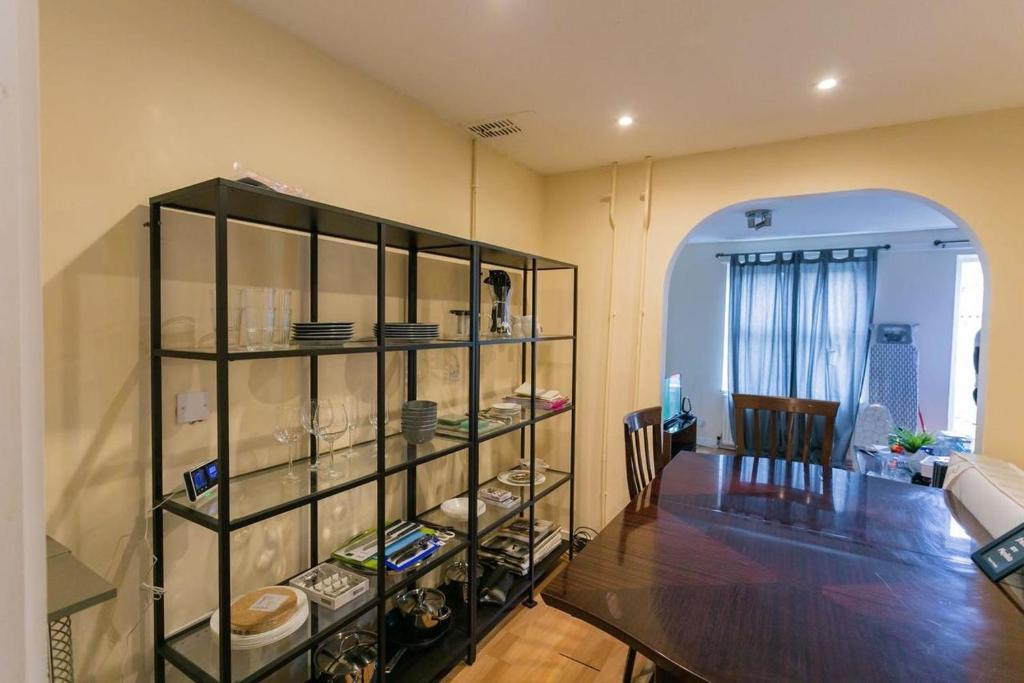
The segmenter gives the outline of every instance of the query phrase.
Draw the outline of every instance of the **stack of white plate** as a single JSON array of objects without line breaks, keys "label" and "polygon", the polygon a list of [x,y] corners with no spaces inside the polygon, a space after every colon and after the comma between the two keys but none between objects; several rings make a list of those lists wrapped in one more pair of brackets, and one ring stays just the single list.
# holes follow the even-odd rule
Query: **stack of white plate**
[{"label": "stack of white plate", "polygon": [[521,418],[522,408],[519,404],[510,402],[499,402],[490,407],[489,412],[493,417],[517,419]]},{"label": "stack of white plate", "polygon": [[[384,328],[384,335],[386,339],[411,342],[432,341],[438,337],[439,329],[438,324],[430,323],[385,323]],[[373,330],[375,337],[378,332],[378,325],[375,322]]]},{"label": "stack of white plate", "polygon": [[354,332],[354,322],[297,322],[292,324],[292,341],[298,344],[340,344],[351,339]]},{"label": "stack of white plate", "polygon": [[[289,586],[284,588],[295,593],[297,601],[295,611],[289,619],[273,629],[257,634],[245,635],[231,632],[231,650],[250,650],[268,645],[286,638],[300,628],[307,620],[309,613],[308,599],[303,591]],[[209,622],[211,630],[215,636],[219,636],[219,609],[213,612]],[[242,598],[237,598],[233,603]]]}]

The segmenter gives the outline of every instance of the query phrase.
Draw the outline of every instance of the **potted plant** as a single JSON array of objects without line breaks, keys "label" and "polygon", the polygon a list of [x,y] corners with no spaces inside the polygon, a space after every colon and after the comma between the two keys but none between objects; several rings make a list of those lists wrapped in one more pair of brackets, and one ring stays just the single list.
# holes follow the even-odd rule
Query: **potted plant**
[{"label": "potted plant", "polygon": [[890,450],[895,453],[915,454],[924,446],[932,444],[936,442],[936,438],[931,434],[925,431],[917,432],[905,428],[899,427],[889,436]]}]

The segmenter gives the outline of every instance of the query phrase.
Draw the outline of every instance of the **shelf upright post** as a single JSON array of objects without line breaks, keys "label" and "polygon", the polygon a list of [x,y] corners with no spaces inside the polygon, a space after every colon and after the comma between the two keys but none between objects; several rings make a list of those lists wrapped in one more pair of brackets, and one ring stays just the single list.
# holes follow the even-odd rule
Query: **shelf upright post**
[{"label": "shelf upright post", "polygon": [[535,499],[536,425],[537,349],[537,258],[530,258],[531,270],[531,291],[530,312],[532,319],[530,349],[531,364],[530,391],[531,395],[530,408],[530,421],[529,430],[530,452],[529,456],[530,462],[529,470],[531,474],[529,489],[530,502],[529,509],[529,591],[525,606],[533,608],[536,604],[534,597],[536,576],[535,569],[535,536],[536,503]]},{"label": "shelf upright post", "polygon": [[572,359],[571,363],[572,371],[570,401],[570,459],[569,472],[570,476],[569,487],[569,559],[572,560],[574,556],[574,546],[573,542],[574,534],[575,472],[576,423],[577,345],[577,316],[578,294],[578,268],[574,266],[572,270],[573,277],[572,338]]},{"label": "shelf upright post", "polygon": [[[527,295],[528,269],[525,263],[522,272],[522,303],[521,310],[523,315],[527,314],[528,299]],[[521,376],[520,380],[521,384],[526,382],[527,378],[527,344],[525,339],[520,345],[521,369]],[[526,434],[524,430],[520,430],[519,434],[520,448],[520,463],[526,458]]]},{"label": "shelf upright post", "polygon": [[[154,586],[163,586],[164,571],[163,544],[163,509],[159,506],[163,499],[162,468],[162,360],[160,356],[161,339],[161,208],[159,203],[151,203],[149,214],[150,297],[151,397],[151,443],[152,461],[151,481],[152,527],[152,538],[154,562],[152,570],[152,582]],[[165,681],[165,666],[162,652],[165,642],[164,605],[163,600],[153,600],[154,630],[154,680],[158,683]]]},{"label": "shelf upright post", "polygon": [[[418,254],[418,237],[417,233],[412,233],[408,257],[407,298],[407,322],[412,323],[417,322]],[[408,521],[415,519],[417,514],[417,467],[411,467],[406,470],[406,512]],[[417,352],[409,349],[406,353],[407,359],[407,400],[412,401],[417,399]],[[414,459],[416,454],[416,445],[406,444],[407,459]]]},{"label": "shelf upright post", "polygon": [[[215,219],[215,297],[216,319],[216,394],[217,416],[217,457],[221,483],[218,489],[218,583],[219,629],[221,634],[231,634],[230,608],[231,593],[230,541],[231,537],[229,415],[228,306],[228,254],[227,215],[228,188],[219,183]],[[231,681],[231,638],[222,636],[219,640],[219,680]]]},{"label": "shelf upright post", "polygon": [[[376,429],[377,463],[376,481],[377,505],[376,525],[377,533],[377,614],[378,656],[377,669],[382,683],[386,683],[385,663],[387,659],[387,648],[385,622],[385,614],[386,573],[384,557],[385,515],[386,462],[385,455],[385,425],[383,419],[379,419]],[[381,221],[377,226],[377,298],[376,302],[377,332],[376,396],[378,415],[383,417],[385,408],[386,355],[385,318],[386,286],[386,225]]]},{"label": "shelf upright post", "polygon": [[[481,269],[480,247],[476,244],[471,245],[470,276],[470,340],[469,377],[469,418],[468,509],[475,512],[477,503],[479,480],[479,426],[478,422],[480,395],[480,361],[479,324]],[[479,519],[475,513],[468,516],[468,595],[472,597],[467,601],[469,633],[469,643],[467,657],[467,664],[472,665],[475,661],[477,650],[477,596],[478,538]]]},{"label": "shelf upright post", "polygon": [[[318,214],[315,210],[311,210],[309,244],[309,289],[310,321],[318,322],[319,274],[319,247]],[[318,543],[319,537],[318,512],[318,501],[312,500],[309,504],[309,566],[316,566],[319,561]],[[310,399],[318,399],[318,356],[314,354],[309,357],[309,379]],[[318,631],[319,609],[310,609],[310,619],[314,632]],[[310,470],[310,493],[317,491],[318,472]],[[316,439],[311,436],[314,452],[313,457],[318,459],[319,455],[316,451]]]}]

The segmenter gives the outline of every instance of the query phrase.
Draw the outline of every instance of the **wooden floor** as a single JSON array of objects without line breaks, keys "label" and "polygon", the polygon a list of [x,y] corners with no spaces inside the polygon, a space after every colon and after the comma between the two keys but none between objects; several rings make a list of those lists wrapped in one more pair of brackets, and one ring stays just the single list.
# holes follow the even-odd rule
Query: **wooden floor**
[{"label": "wooden floor", "polygon": [[[483,644],[473,666],[461,665],[445,678],[446,683],[506,683],[526,681],[535,682],[615,683],[621,682],[627,650],[626,646],[601,631],[543,603],[538,590],[537,605],[533,608],[518,607]],[[649,662],[637,656],[635,683],[651,679]],[[560,566],[551,575],[562,570]]]}]

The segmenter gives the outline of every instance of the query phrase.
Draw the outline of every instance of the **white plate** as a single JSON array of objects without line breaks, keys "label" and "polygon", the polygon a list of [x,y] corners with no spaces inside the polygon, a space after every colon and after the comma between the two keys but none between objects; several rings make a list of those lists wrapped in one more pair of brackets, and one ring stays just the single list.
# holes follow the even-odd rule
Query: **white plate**
[{"label": "white plate", "polygon": [[[444,513],[458,520],[467,521],[469,517],[468,510],[468,497],[459,497],[446,500],[442,503],[441,508]],[[486,511],[486,505],[482,500],[477,500],[477,516],[483,515]]]},{"label": "white plate", "polygon": [[340,339],[345,340],[350,339],[353,335],[350,333],[342,333],[338,334],[330,333],[303,333],[293,332],[291,337],[298,339]]},{"label": "white plate", "polygon": [[[515,470],[507,471],[500,473],[497,477],[498,480],[506,485],[520,487],[525,487],[529,486],[529,481],[523,482],[518,482],[510,478],[510,474]],[[534,484],[537,485],[544,483],[546,480],[546,475],[542,474],[537,474],[534,479]]]},{"label": "white plate", "polygon": [[[264,633],[249,635],[231,634],[231,650],[249,650],[259,648],[279,641],[289,636],[301,627],[306,621],[309,614],[308,599],[304,592],[291,586],[279,586],[295,593],[298,601],[298,607],[293,617],[279,626]],[[219,609],[213,612],[210,619],[210,627],[215,636],[219,636]],[[235,599],[232,604],[238,601],[242,597]]]}]

